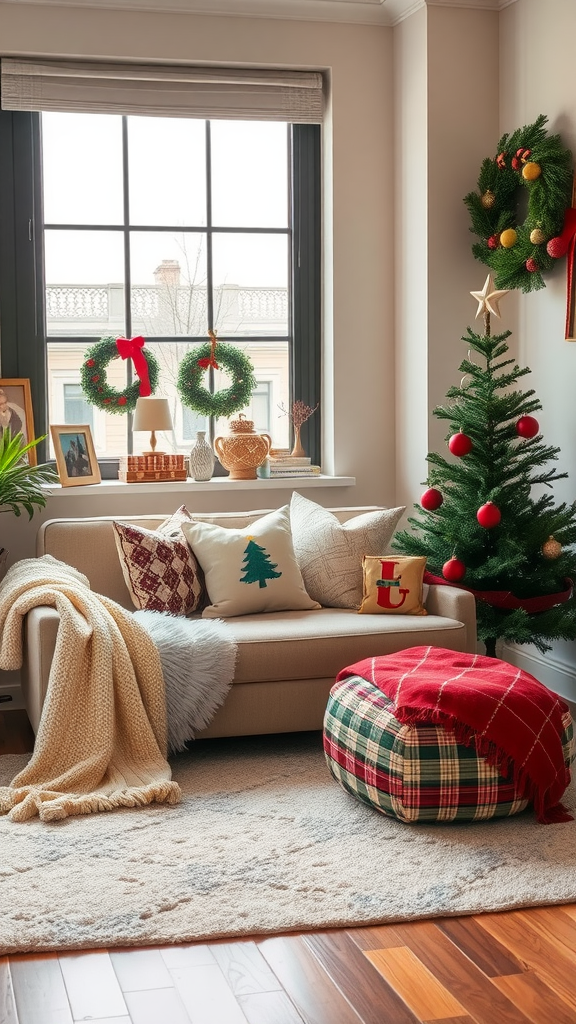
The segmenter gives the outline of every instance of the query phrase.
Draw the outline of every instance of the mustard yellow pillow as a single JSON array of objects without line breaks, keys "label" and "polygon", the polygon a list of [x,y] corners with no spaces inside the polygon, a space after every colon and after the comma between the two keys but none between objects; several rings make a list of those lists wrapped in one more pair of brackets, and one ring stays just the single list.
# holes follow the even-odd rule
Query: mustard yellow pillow
[{"label": "mustard yellow pillow", "polygon": [[426,556],[399,556],[390,554],[381,556],[365,555],[363,559],[363,600],[359,609],[359,613],[427,615],[427,612],[423,605],[423,579],[426,563]]}]

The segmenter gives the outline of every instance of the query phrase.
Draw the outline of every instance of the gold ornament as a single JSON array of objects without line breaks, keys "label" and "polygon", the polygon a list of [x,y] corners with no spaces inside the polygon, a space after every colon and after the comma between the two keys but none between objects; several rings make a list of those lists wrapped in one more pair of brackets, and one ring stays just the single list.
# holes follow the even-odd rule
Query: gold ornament
[{"label": "gold ornament", "polygon": [[517,240],[517,234],[516,230],[512,228],[508,228],[500,234],[500,241],[501,245],[505,248],[509,248],[513,247]]},{"label": "gold ornament", "polygon": [[535,181],[541,174],[541,167],[537,162],[530,161],[525,164],[522,170],[522,176],[527,181]]},{"label": "gold ornament", "polygon": [[481,205],[486,209],[490,209],[494,206],[496,199],[495,194],[489,189],[481,196]]},{"label": "gold ornament", "polygon": [[545,243],[546,237],[540,228],[536,228],[531,231],[529,238],[531,243],[535,245],[539,245]]},{"label": "gold ornament", "polygon": [[542,553],[545,558],[552,560],[558,558],[562,550],[562,545],[551,535],[542,546]]}]

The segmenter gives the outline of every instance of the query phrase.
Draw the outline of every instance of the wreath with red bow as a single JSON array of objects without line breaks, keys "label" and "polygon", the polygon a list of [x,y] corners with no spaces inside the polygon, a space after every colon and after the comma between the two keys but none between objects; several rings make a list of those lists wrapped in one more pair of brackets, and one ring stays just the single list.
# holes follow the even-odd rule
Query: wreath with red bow
[{"label": "wreath with red bow", "polygon": [[[207,416],[219,417],[223,416],[227,417],[249,405],[252,392],[257,383],[252,362],[238,347],[217,341],[215,333],[209,329],[210,340],[190,350],[179,365],[177,387],[182,403],[186,406]],[[206,370],[221,368],[226,370],[233,380],[229,387],[216,392],[209,391],[203,384],[203,375]]]},{"label": "wreath with red bow", "polygon": [[[98,408],[109,412],[122,414],[134,411],[138,397],[148,397],[156,391],[159,374],[158,362],[152,352],[144,349],[145,341],[143,337],[139,336],[131,339],[107,337],[102,339],[86,351],[80,373],[82,390],[88,401]],[[113,388],[108,384],[106,370],[111,361],[118,358],[132,360],[137,379],[122,391]]]}]

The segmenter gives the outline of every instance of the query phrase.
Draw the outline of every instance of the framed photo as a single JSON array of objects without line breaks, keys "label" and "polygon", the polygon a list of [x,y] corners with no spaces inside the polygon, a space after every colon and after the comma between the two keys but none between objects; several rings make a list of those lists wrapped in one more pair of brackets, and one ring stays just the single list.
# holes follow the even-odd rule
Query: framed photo
[{"label": "framed photo", "polygon": [[95,452],[90,426],[86,424],[82,425],[51,425],[50,428],[58,471],[62,486],[69,486],[99,483],[101,479],[100,471]]},{"label": "framed photo", "polygon": [[[10,427],[12,436],[21,431],[26,443],[35,438],[34,430],[30,383],[30,379],[0,378],[0,437],[6,428]],[[37,455],[35,447],[28,452],[27,457],[30,465],[37,465]]]}]

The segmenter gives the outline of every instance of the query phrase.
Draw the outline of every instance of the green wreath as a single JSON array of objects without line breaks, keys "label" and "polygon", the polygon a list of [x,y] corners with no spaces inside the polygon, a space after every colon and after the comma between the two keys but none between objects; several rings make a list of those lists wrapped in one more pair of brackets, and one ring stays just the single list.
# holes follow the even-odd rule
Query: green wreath
[{"label": "green wreath", "polygon": [[[178,392],[184,405],[207,416],[227,417],[246,407],[249,403],[252,392],[257,384],[252,364],[249,358],[235,346],[219,342],[216,347],[214,341],[204,343],[190,350],[183,359],[179,367],[177,385]],[[228,388],[212,393],[202,385],[203,372],[210,367],[219,368],[220,364],[232,376],[232,383]]]},{"label": "green wreath", "polygon": [[[562,147],[560,135],[547,136],[545,129],[547,116],[541,114],[534,123],[502,136],[498,144],[497,157],[483,160],[478,181],[478,193],[472,191],[464,199],[472,220],[471,231],[482,239],[471,246],[474,256],[495,272],[496,288],[517,289],[528,292],[546,286],[541,273],[551,270],[558,258],[566,253],[568,241],[558,237],[563,227],[565,212],[571,201],[572,175],[571,152]],[[521,185],[528,190],[527,216],[522,224],[518,223],[517,202]]]},{"label": "green wreath", "polygon": [[[144,339],[140,338],[130,339],[117,339],[108,337],[102,339],[87,350],[80,372],[82,390],[88,401],[98,408],[109,412],[122,414],[134,411],[137,399],[143,394],[153,394],[158,383],[159,371],[158,362],[150,350],[143,351]],[[113,359],[122,357],[119,345],[122,341],[126,345],[126,354],[123,358],[134,357],[134,366],[139,378],[121,392],[112,388],[107,384],[106,368]],[[150,390],[143,386],[147,377]],[[131,346],[133,351],[127,351]]]}]

